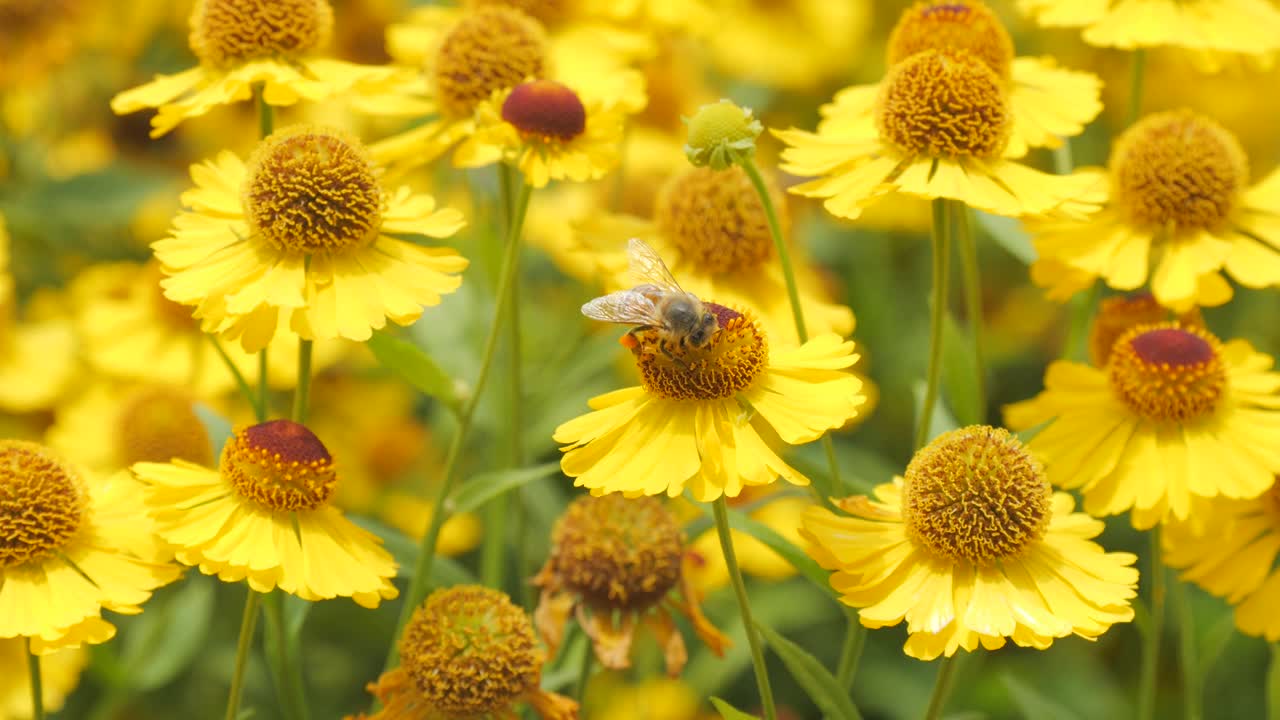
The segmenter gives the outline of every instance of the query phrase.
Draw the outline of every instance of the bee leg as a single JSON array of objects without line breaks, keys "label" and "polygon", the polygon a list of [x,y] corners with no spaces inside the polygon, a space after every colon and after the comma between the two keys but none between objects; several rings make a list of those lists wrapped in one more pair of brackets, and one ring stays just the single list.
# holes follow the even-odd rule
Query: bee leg
[{"label": "bee leg", "polygon": [[659,342],[658,346],[662,353],[675,363],[685,370],[691,369],[684,359],[673,354],[668,348],[666,342]]}]

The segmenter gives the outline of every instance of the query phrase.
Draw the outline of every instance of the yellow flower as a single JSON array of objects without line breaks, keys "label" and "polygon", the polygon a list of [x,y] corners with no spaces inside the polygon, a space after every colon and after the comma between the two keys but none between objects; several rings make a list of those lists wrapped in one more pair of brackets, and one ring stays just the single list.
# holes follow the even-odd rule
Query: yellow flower
[{"label": "yellow flower", "polygon": [[675,498],[687,489],[699,502],[737,496],[747,486],[772,484],[779,476],[798,486],[810,481],[782,460],[770,446],[779,439],[788,444],[808,443],[856,416],[865,401],[860,380],[844,370],[857,362],[852,343],[831,334],[817,336],[801,346],[770,351],[764,333],[750,315],[704,300],[705,308],[716,317],[718,328],[704,347],[668,342],[658,329],[636,329],[622,339],[634,354],[643,384],[594,397],[589,403],[594,411],[560,425],[553,438],[563,444],[562,471],[594,494],[621,492],[628,496],[667,494]]},{"label": "yellow flower", "polygon": [[1035,398],[1005,407],[1008,426],[1022,431],[1052,420],[1028,445],[1045,462],[1050,480],[1057,486],[1083,490],[1085,511],[1096,516],[1130,512],[1133,525],[1141,530],[1152,527],[1170,515],[1182,521],[1191,514],[1195,497],[1253,498],[1267,490],[1280,466],[1280,375],[1270,371],[1272,360],[1240,339],[1224,344],[1208,332],[1196,326],[1165,323],[1138,325],[1116,339],[1104,369],[1066,361],[1053,362],[1046,373],[1045,390]]},{"label": "yellow flower", "polygon": [[649,677],[635,683],[626,682],[619,672],[594,675],[584,692],[584,705],[582,717],[609,720],[712,720],[720,717],[718,713],[705,709],[706,703],[699,691],[680,679],[665,677]]},{"label": "yellow flower", "polygon": [[30,637],[32,651],[41,655],[58,649],[105,642],[115,635],[115,627],[102,616],[102,610],[135,615],[156,588],[178,578],[179,568],[150,555],[149,522],[135,485],[125,475],[105,481],[95,477],[82,477],[40,445],[16,440],[0,440],[0,638]]},{"label": "yellow flower", "polygon": [[[800,195],[823,198],[825,210],[838,217],[854,219],[878,199],[895,191],[926,198],[947,198],[961,201],[972,207],[1005,216],[1058,214],[1077,217],[1096,210],[1095,178],[1088,174],[1049,175],[1008,159],[1007,154],[1015,126],[1023,131],[1031,126],[1017,121],[1016,108],[1010,105],[1006,83],[982,57],[957,49],[920,51],[893,65],[874,98],[874,128],[869,130],[860,110],[850,123],[831,116],[820,125],[816,134],[798,130],[774,131],[789,147],[783,151],[781,168],[796,175],[821,177],[790,189]],[[846,104],[866,107],[856,94],[845,99]]]},{"label": "yellow flower", "polygon": [[1040,221],[1029,224],[1040,259],[1032,268],[1032,280],[1049,289],[1050,298],[1064,299],[1100,277],[1117,290],[1134,290],[1149,282],[1157,302],[1178,312],[1226,303],[1233,291],[1220,273],[1224,271],[1243,286],[1258,287],[1280,285],[1280,169],[1276,169],[1250,188],[1247,159],[1235,136],[1211,120],[1186,110],[1148,115],[1118,137],[1109,162],[1109,173],[1093,172],[1099,190],[1108,196],[1102,211],[1085,221]]},{"label": "yellow flower", "polygon": [[76,365],[76,339],[70,323],[54,318],[31,322],[19,322],[13,278],[9,269],[9,240],[3,215],[0,215],[0,409],[9,412],[29,412],[51,408],[71,383]]},{"label": "yellow flower", "polygon": [[700,638],[715,653],[722,656],[730,641],[702,614],[693,588],[683,570],[685,550],[684,538],[676,518],[661,500],[648,497],[628,498],[616,494],[597,497],[583,495],[572,502],[553,527],[551,555],[533,582],[542,588],[534,622],[552,654],[562,645],[569,616],[573,615],[592,642],[595,654],[604,667],[615,670],[630,667],[634,633],[639,623],[649,626],[664,654],[667,673],[674,678],[680,674],[688,658],[685,641],[671,614],[676,610],[687,617]]},{"label": "yellow flower", "polygon": [[76,47],[75,36],[79,22],[85,11],[84,4],[73,0],[5,0],[0,7],[0,56],[6,59],[0,66],[0,89],[40,84],[47,76],[47,70],[66,59]]},{"label": "yellow flower", "polygon": [[[0,639],[0,720],[27,720],[31,717],[32,703],[29,674],[27,669],[28,657],[24,641],[18,638]],[[39,658],[42,687],[43,708],[47,712],[55,712],[61,709],[67,697],[77,686],[81,673],[88,661],[88,652],[83,648],[70,648],[43,655]]]},{"label": "yellow flower", "polygon": [[133,465],[133,473],[146,485],[145,500],[156,520],[156,533],[173,549],[177,560],[230,583],[246,579],[253,590],[265,593],[277,588],[310,601],[348,596],[369,609],[399,594],[391,581],[397,566],[376,537],[353,524],[330,504],[338,480],[332,457],[319,439],[305,426],[286,420],[275,420],[241,429],[225,444],[218,471],[178,459],[164,464],[144,462]]},{"label": "yellow flower", "polygon": [[1164,562],[1171,567],[1182,568],[1181,579],[1193,582],[1214,595],[1225,598],[1235,609],[1235,624],[1243,634],[1264,638],[1269,642],[1280,641],[1280,616],[1274,611],[1280,604],[1280,570],[1274,566],[1280,548],[1280,485],[1273,484],[1264,494],[1251,500],[1216,500],[1196,505],[1195,521],[1168,523],[1162,536]]},{"label": "yellow flower", "polygon": [[1019,646],[1046,649],[1057,638],[1075,635],[1094,640],[1116,623],[1130,621],[1138,574],[1131,553],[1107,553],[1091,539],[1103,531],[1103,523],[1073,510],[1074,500],[1065,493],[1053,493],[1036,458],[1004,429],[972,426],[943,434],[914,455],[903,476],[876,487],[874,499],[863,496],[847,498],[839,506],[854,517],[841,517],[820,506],[808,510],[801,533],[814,541],[809,553],[824,567],[835,571],[830,581],[844,603],[859,608],[860,623],[873,629],[907,622],[906,654],[925,661],[960,650],[997,649],[1010,640]]},{"label": "yellow flower", "polygon": [[120,93],[111,100],[112,111],[120,115],[148,108],[159,108],[152,120],[152,138],[166,134],[184,120],[202,115],[217,106],[248,100],[256,86],[261,84],[263,101],[272,106],[289,106],[301,100],[316,101],[353,92],[375,92],[388,89],[402,80],[402,71],[395,68],[359,65],[318,56],[318,52],[327,44],[333,29],[333,12],[328,0],[197,0],[191,13],[189,43],[200,64],[175,75],[161,76],[149,83]]},{"label": "yellow flower", "polygon": [[190,170],[196,187],[182,196],[187,209],[176,218],[171,236],[152,245],[167,277],[162,283],[167,298],[194,308],[205,330],[239,341],[247,353],[266,347],[282,326],[305,339],[345,338],[364,342],[389,319],[404,326],[419,318],[425,305],[437,305],[442,295],[456,290],[467,261],[450,248],[426,247],[392,237],[391,233],[449,237],[464,224],[458,211],[436,208],[434,199],[402,187],[392,192],[379,183],[378,171],[359,142],[337,131],[296,127],[281,130],[261,142],[247,165],[229,151]]},{"label": "yellow flower", "polygon": [[[729,574],[715,528],[704,533],[690,543],[686,556],[685,572],[696,591],[703,596],[729,583]],[[778,581],[794,576],[797,570],[791,564],[755,537],[733,529],[731,533],[737,559],[743,573],[765,580]],[[813,503],[803,496],[765,497],[764,505],[749,512],[752,519],[770,528],[795,545],[804,546],[804,540],[799,531],[801,517]],[[731,506],[759,494],[748,488]]]}]

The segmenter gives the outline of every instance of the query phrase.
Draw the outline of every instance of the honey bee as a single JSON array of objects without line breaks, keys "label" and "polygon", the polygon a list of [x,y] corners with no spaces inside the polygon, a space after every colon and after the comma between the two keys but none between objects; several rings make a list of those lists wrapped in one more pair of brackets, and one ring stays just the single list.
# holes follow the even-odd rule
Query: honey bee
[{"label": "honey bee", "polygon": [[660,339],[658,348],[671,359],[679,361],[670,348],[702,348],[709,344],[718,327],[717,316],[710,312],[699,298],[681,288],[655,250],[641,239],[631,238],[627,245],[630,274],[643,284],[596,298],[581,306],[583,314],[591,319],[636,326],[628,334],[628,339],[635,343],[635,332],[647,329],[657,329]]}]

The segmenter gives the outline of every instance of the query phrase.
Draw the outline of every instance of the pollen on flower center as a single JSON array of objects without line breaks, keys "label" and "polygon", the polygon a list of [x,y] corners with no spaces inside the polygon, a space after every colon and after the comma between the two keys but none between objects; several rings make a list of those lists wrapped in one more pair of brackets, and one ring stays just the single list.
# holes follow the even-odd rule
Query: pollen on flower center
[{"label": "pollen on flower center", "polygon": [[918,2],[903,13],[891,33],[887,46],[887,64],[891,67],[919,52],[929,50],[966,52],[982,61],[1003,80],[1011,78],[1011,66],[1015,55],[1012,39],[994,12],[980,0],[971,0],[964,2],[933,1]]},{"label": "pollen on flower center", "polygon": [[125,400],[117,420],[116,435],[117,455],[121,465],[131,465],[137,462],[168,462],[176,458],[203,465],[212,464],[213,451],[208,434],[195,411],[192,399],[176,388],[148,387],[135,392]]},{"label": "pollen on flower center", "polygon": [[644,610],[660,601],[680,580],[683,540],[680,525],[662,501],[646,496],[630,499],[615,493],[596,497],[583,495],[571,503],[554,528],[550,567],[567,589],[579,594],[587,605],[598,610]]},{"label": "pollen on flower center", "polygon": [[221,473],[230,483],[237,494],[268,510],[283,511],[311,510],[326,504],[336,489],[337,477],[331,456],[321,441],[305,426],[289,420],[273,420],[238,430],[224,446],[221,462]]},{"label": "pollen on flower center", "polygon": [[1040,465],[1018,439],[1003,429],[986,426],[968,426],[941,435],[915,454],[905,471],[903,497],[903,518],[909,538],[944,558],[984,565],[1016,556],[1044,534],[1051,518],[1051,489]]},{"label": "pollen on flower center", "polygon": [[503,104],[501,114],[503,119],[512,125],[522,134],[547,141],[552,139],[567,142],[583,133],[586,125],[586,109],[574,91],[562,84],[551,80],[540,79],[522,83],[513,89]]},{"label": "pollen on flower center", "polygon": [[376,172],[366,151],[359,141],[341,132],[307,127],[293,127],[278,131],[260,142],[248,162],[248,176],[243,189],[243,201],[251,230],[279,251],[302,253],[338,252],[364,246],[375,240],[381,228],[383,197]]},{"label": "pollen on flower center", "polygon": [[1139,325],[1120,337],[1113,347],[1107,369],[1113,391],[1128,407],[1143,418],[1157,422],[1183,422],[1212,414],[1226,387],[1226,374],[1218,340],[1204,329],[1172,323],[1153,325]]},{"label": "pollen on flower center", "polygon": [[471,114],[477,104],[489,97],[494,91],[515,86],[527,79],[541,77],[545,71],[548,49],[545,31],[539,22],[514,8],[492,6],[479,9],[460,20],[444,39],[435,57],[434,76],[438,100],[444,113],[451,117],[465,117]]},{"label": "pollen on flower center", "polygon": [[634,343],[630,343],[645,390],[657,396],[670,399],[709,400],[730,398],[747,389],[767,366],[768,354],[766,338],[751,317],[729,308],[708,302],[703,306],[716,317],[718,326],[709,343],[702,347],[679,342],[679,336],[657,328],[648,328],[634,332]]},{"label": "pollen on flower center", "polygon": [[[1116,296],[1102,299],[1089,332],[1089,350],[1091,363],[1098,368],[1104,368],[1117,339],[1126,332],[1137,325],[1159,323],[1170,319],[1171,312],[1160,305],[1150,293],[1141,293],[1130,296]],[[1184,325],[1204,326],[1198,310],[1193,310],[1177,318]]]},{"label": "pollen on flower center", "polygon": [[11,567],[50,556],[64,546],[82,526],[86,510],[85,495],[79,479],[72,471],[38,444],[16,440],[0,440],[0,568]]},{"label": "pollen on flower center", "polygon": [[189,43],[193,52],[204,64],[217,68],[223,68],[246,61],[280,56],[293,57],[323,46],[329,41],[333,27],[333,11],[327,0],[197,0],[190,17]]},{"label": "pollen on flower center", "polygon": [[[773,244],[765,211],[746,173],[740,167],[734,166],[722,172],[705,167],[691,168],[670,178],[659,191],[654,210],[656,224],[664,237],[680,249],[684,257],[700,270],[709,273],[751,272],[771,257]],[[785,200],[770,178],[766,183],[775,206],[780,212],[780,223],[786,225]]]},{"label": "pollen on flower center", "polygon": [[1118,205],[1133,224],[1140,227],[1214,230],[1225,225],[1249,180],[1247,157],[1235,136],[1214,121],[1189,111],[1172,111],[1153,114],[1136,123],[1118,138],[1111,156],[1110,165]]},{"label": "pollen on flower center", "polygon": [[519,697],[537,684],[543,659],[541,651],[537,648],[533,627],[526,613],[512,603],[506,594],[486,587],[464,585],[433,592],[415,612],[406,627],[399,648],[402,665],[429,708],[449,718],[485,717],[506,710]]},{"label": "pollen on flower center", "polygon": [[1002,153],[1010,137],[1011,115],[1002,81],[984,62],[967,53],[951,51],[945,53],[928,50],[916,54],[893,66],[882,86],[876,109],[877,126],[883,138],[911,154],[933,156],[994,158]]}]

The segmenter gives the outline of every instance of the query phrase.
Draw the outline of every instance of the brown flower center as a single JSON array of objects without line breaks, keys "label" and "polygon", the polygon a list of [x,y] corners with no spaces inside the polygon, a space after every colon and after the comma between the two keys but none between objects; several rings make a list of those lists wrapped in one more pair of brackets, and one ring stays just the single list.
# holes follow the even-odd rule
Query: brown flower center
[{"label": "brown flower center", "polygon": [[125,400],[117,420],[116,435],[117,453],[122,467],[138,462],[168,462],[176,458],[206,466],[213,462],[213,449],[206,430],[195,411],[192,399],[176,389],[161,387],[146,387],[135,392]]},{"label": "brown flower center", "polygon": [[217,68],[226,68],[242,62],[273,57],[292,58],[323,46],[330,38],[333,27],[333,11],[327,0],[197,0],[191,15],[189,41],[192,51],[204,64]]},{"label": "brown flower center", "polygon": [[435,58],[434,75],[438,100],[444,113],[451,117],[465,117],[470,115],[478,103],[489,98],[494,91],[515,86],[527,79],[542,77],[547,63],[547,41],[545,31],[539,22],[516,9],[494,6],[479,9],[460,20],[444,39]]},{"label": "brown flower center", "polygon": [[553,24],[566,18],[570,10],[569,5],[570,0],[468,0],[467,7],[476,8],[497,7],[514,8],[536,19],[545,25]]},{"label": "brown flower center", "polygon": [[83,523],[87,509],[86,498],[79,478],[45,448],[35,443],[16,440],[0,440],[0,569],[44,559],[59,551],[75,534]]},{"label": "brown flower center", "polygon": [[[1170,319],[1172,312],[1161,306],[1150,293],[1142,293],[1129,296],[1116,296],[1103,299],[1090,327],[1089,342],[1090,363],[1099,368],[1105,367],[1117,339],[1130,329],[1138,325],[1163,322]],[[1198,310],[1194,309],[1178,317],[1180,324],[1203,327],[1203,321]]]},{"label": "brown flower center", "polygon": [[1136,326],[1120,337],[1113,346],[1107,368],[1113,392],[1137,415],[1155,422],[1185,422],[1209,415],[1215,410],[1226,387],[1226,375],[1217,338],[1202,328],[1163,323]]},{"label": "brown flower center", "polygon": [[994,12],[980,0],[971,0],[964,2],[933,1],[919,2],[904,11],[890,36],[887,46],[887,63],[890,68],[918,52],[929,50],[966,52],[985,63],[1000,79],[1008,81],[1011,76],[1011,66],[1015,55],[1012,39]]},{"label": "brown flower center", "polygon": [[681,342],[673,334],[655,327],[634,331],[631,345],[645,390],[659,397],[674,399],[712,400],[729,398],[747,389],[768,365],[768,351],[765,335],[750,317],[729,308],[708,302],[702,304],[716,319],[718,328],[703,348]]},{"label": "brown flower center", "polygon": [[523,135],[547,141],[556,140],[567,142],[584,133],[586,122],[586,109],[575,92],[564,85],[555,81],[542,79],[529,81],[516,86],[504,102],[501,114],[503,119],[515,127]]},{"label": "brown flower center", "polygon": [[224,448],[221,461],[221,473],[231,484],[236,493],[266,509],[276,511],[314,510],[327,503],[336,489],[337,479],[333,460],[322,442],[305,426],[288,420],[274,420],[245,428],[235,433]]},{"label": "brown flower center", "polygon": [[[773,244],[765,211],[746,173],[740,167],[734,166],[723,172],[706,167],[689,169],[670,178],[661,189],[655,203],[654,216],[659,230],[665,238],[681,250],[683,256],[701,271],[715,274],[753,271],[772,256]],[[785,227],[787,223],[785,199],[770,178],[765,181],[775,206],[780,212],[780,223]]]},{"label": "brown flower center", "polygon": [[881,88],[876,115],[877,125],[883,138],[911,154],[938,157],[998,157],[1006,146],[1010,135],[1011,116],[1002,81],[983,61],[966,53],[927,50],[916,54],[893,66]]}]

